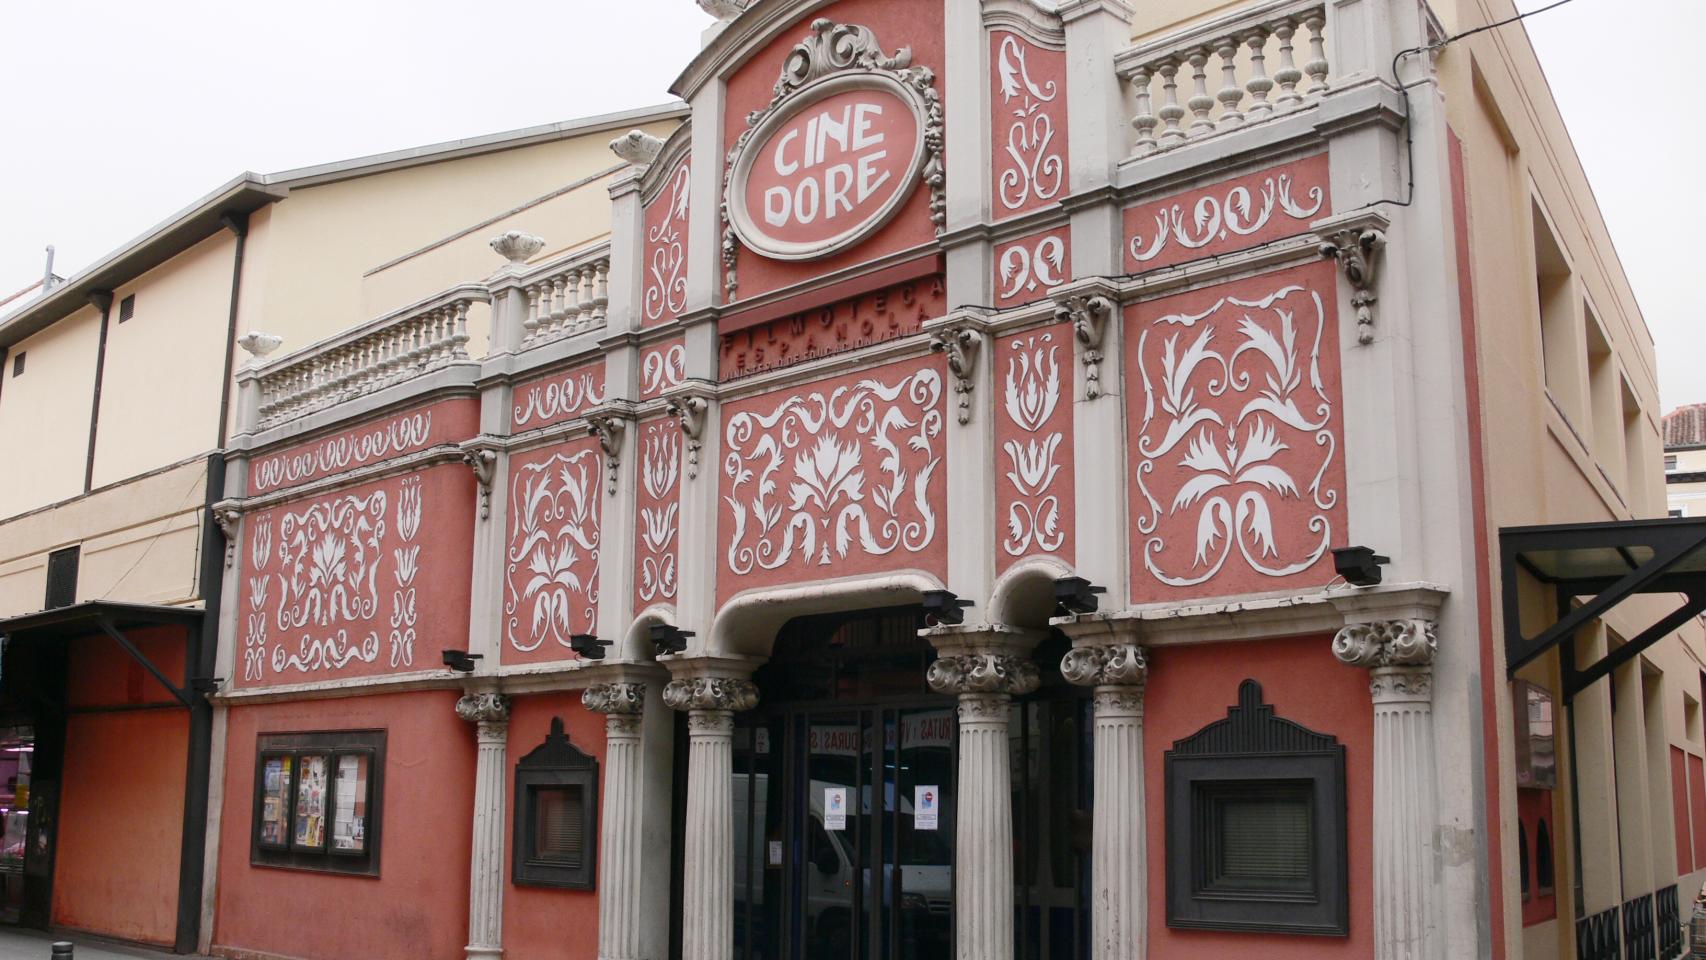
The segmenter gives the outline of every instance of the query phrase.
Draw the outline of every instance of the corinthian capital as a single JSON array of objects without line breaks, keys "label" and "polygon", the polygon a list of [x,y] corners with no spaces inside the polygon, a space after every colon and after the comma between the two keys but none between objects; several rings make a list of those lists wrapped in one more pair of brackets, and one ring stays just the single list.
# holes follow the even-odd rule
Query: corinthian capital
[{"label": "corinthian capital", "polygon": [[1066,653],[1061,662],[1061,671],[1067,681],[1076,685],[1097,687],[1112,686],[1143,686],[1147,677],[1147,663],[1143,648],[1131,643],[1109,643],[1074,647]]},{"label": "corinthian capital", "polygon": [[751,680],[719,677],[695,677],[671,680],[664,688],[663,697],[665,704],[674,710],[714,710],[738,712],[752,709],[759,701],[758,689]]},{"label": "corinthian capital", "polygon": [[1007,654],[989,653],[970,653],[961,655],[941,657],[931,664],[927,673],[927,680],[932,690],[940,693],[963,694],[993,694],[1022,695],[1035,690],[1039,684],[1039,675],[1035,664],[1026,658]]},{"label": "corinthian capital", "polygon": [[584,690],[582,698],[583,706],[595,713],[633,715],[643,712],[646,689],[645,684],[634,682],[612,682],[592,686]]},{"label": "corinthian capital", "polygon": [[455,709],[460,718],[471,723],[490,723],[507,722],[509,715],[509,698],[498,693],[477,693],[462,696],[457,702]]},{"label": "corinthian capital", "polygon": [[1370,668],[1407,666],[1412,667],[1431,667],[1437,647],[1436,624],[1432,620],[1404,619],[1349,624],[1338,631],[1332,643],[1333,655],[1346,664]]}]

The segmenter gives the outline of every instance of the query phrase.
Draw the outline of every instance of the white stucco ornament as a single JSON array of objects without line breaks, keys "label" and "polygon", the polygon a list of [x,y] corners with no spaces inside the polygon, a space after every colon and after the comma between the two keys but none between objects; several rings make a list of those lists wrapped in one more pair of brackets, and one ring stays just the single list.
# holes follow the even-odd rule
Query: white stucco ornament
[{"label": "white stucco ornament", "polygon": [[251,363],[258,364],[264,362],[264,358],[276,350],[284,342],[282,337],[258,331],[252,331],[245,334],[237,340],[237,345],[251,356]]},{"label": "white stucco ornament", "polygon": [[609,147],[620,159],[634,166],[647,166],[655,160],[664,143],[662,139],[640,130],[636,129],[610,141]]},{"label": "white stucco ornament", "polygon": [[511,265],[520,266],[540,251],[545,245],[544,239],[518,230],[510,230],[490,240],[489,244],[494,251],[505,258]]},{"label": "white stucco ornament", "polygon": [[748,126],[730,152],[724,213],[730,233],[725,237],[725,260],[732,260],[735,241],[768,258],[794,261],[820,259],[856,245],[886,224],[899,212],[921,180],[932,187],[932,220],[942,225],[942,111],[932,69],[912,66],[910,47],[887,55],[870,28],[819,19],[812,23],[812,34],[789,53],[770,105],[749,115]]}]

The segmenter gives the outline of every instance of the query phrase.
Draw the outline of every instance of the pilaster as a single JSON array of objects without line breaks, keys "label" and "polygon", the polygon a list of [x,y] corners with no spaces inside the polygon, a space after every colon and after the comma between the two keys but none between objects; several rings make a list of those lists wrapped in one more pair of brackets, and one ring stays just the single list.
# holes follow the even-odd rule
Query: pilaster
[{"label": "pilaster", "polygon": [[1435,867],[1435,836],[1437,832],[1436,770],[1432,711],[1433,667],[1437,646],[1434,620],[1404,619],[1350,623],[1337,632],[1331,648],[1340,662],[1369,669],[1374,718],[1374,827],[1373,902],[1376,960],[1436,960],[1443,957],[1439,881]]},{"label": "pilaster", "polygon": [[643,960],[646,956],[642,940],[647,924],[641,872],[646,857],[642,846],[644,781],[642,723],[647,697],[647,683],[623,680],[589,686],[581,699],[586,708],[606,715],[606,748],[603,768],[600,834],[598,960]]},{"label": "pilaster", "polygon": [[504,829],[507,810],[506,793],[509,698],[495,692],[471,692],[458,699],[455,711],[464,720],[477,725],[477,753],[469,897],[469,941],[464,951],[467,958],[499,958],[502,954],[502,905],[504,881]]},{"label": "pilaster", "polygon": [[1146,655],[1133,629],[1119,636],[1077,641],[1061,662],[1061,673],[1071,684],[1093,687],[1094,764],[1091,884],[1091,955],[1094,960],[1141,960],[1147,953],[1147,876],[1146,803],[1143,755],[1143,700],[1147,675]]},{"label": "pilaster", "polygon": [[1125,608],[1129,595],[1125,404],[1122,397],[1123,321],[1116,284],[1101,277],[1074,282],[1051,291],[1058,319],[1072,324],[1075,347],[1072,402],[1074,442],[1075,549],[1077,572],[1107,591],[1101,603],[1109,611]]}]

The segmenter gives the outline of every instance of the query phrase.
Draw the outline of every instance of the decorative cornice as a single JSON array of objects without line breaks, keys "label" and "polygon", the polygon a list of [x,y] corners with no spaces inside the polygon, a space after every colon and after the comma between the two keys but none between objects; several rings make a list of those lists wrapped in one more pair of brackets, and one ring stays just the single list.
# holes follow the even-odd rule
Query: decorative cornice
[{"label": "decorative cornice", "polygon": [[462,454],[462,460],[473,470],[479,490],[479,517],[483,520],[490,517],[492,487],[496,471],[497,453],[491,449],[465,449]]},{"label": "decorative cornice", "polygon": [[234,565],[242,511],[230,506],[216,505],[210,508],[212,518],[221,531],[225,541],[225,565],[228,569]]},{"label": "decorative cornice", "polygon": [[950,372],[956,379],[955,391],[958,396],[958,422],[963,425],[969,423],[972,411],[971,396],[974,387],[977,363],[986,335],[979,329],[966,322],[961,322],[932,331],[930,343],[932,352],[941,352],[945,354]]},{"label": "decorative cornice", "polygon": [[1318,248],[1322,256],[1336,261],[1353,291],[1351,301],[1356,315],[1358,342],[1366,346],[1374,340],[1374,306],[1378,299],[1375,289],[1378,279],[1388,222],[1385,216],[1375,211],[1364,212],[1316,221],[1311,226],[1319,239]]},{"label": "decorative cornice", "polygon": [[509,698],[501,694],[488,692],[466,694],[457,701],[455,708],[459,717],[467,722],[484,724],[508,722],[509,716]]},{"label": "decorative cornice", "polygon": [[594,712],[609,714],[636,715],[643,712],[646,693],[646,684],[637,682],[612,682],[598,684],[587,688],[582,695],[582,703],[585,708]]},{"label": "decorative cornice", "polygon": [[1432,620],[1406,619],[1376,621],[1348,624],[1337,632],[1332,643],[1333,654],[1344,664],[1369,668],[1398,667],[1429,667],[1433,662],[1437,648],[1436,625]]},{"label": "decorative cornice", "polygon": [[708,402],[704,397],[687,395],[671,397],[666,403],[666,412],[675,418],[685,439],[686,474],[689,479],[695,479],[697,476]]},{"label": "decorative cornice", "polygon": [[939,658],[930,664],[926,679],[931,689],[939,693],[962,695],[985,694],[1024,695],[1037,689],[1040,679],[1036,665],[1028,658],[1006,654],[975,652]]},{"label": "decorative cornice", "polygon": [[1133,643],[1109,643],[1076,646],[1063,655],[1060,670],[1067,681],[1079,686],[1104,687],[1122,686],[1142,688],[1147,679],[1147,662],[1143,648]]},{"label": "decorative cornice", "polygon": [[587,433],[597,438],[601,449],[606,459],[608,476],[607,492],[613,497],[619,490],[620,464],[625,433],[630,416],[629,411],[605,410],[584,413]]},{"label": "decorative cornice", "polygon": [[1069,292],[1055,298],[1055,314],[1057,321],[1070,322],[1081,347],[1081,360],[1085,367],[1084,396],[1086,400],[1095,400],[1101,395],[1100,378],[1100,364],[1103,358],[1102,348],[1105,331],[1117,308],[1115,300],[1100,293],[1087,293]]},{"label": "decorative cornice", "polygon": [[706,710],[736,712],[749,710],[757,705],[759,697],[757,686],[751,680],[723,677],[693,677],[672,680],[664,687],[663,695],[664,703],[672,709],[686,711]]}]

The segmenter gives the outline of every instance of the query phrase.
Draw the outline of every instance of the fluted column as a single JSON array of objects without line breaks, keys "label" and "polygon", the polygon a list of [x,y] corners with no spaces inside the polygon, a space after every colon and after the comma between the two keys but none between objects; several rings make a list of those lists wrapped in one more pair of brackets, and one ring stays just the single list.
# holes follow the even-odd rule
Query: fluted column
[{"label": "fluted column", "polygon": [[731,791],[733,714],[757,706],[758,688],[750,680],[724,677],[694,677],[673,680],[664,688],[664,701],[671,709],[689,711],[689,762],[684,844],[683,937],[683,960],[731,960],[733,953],[733,812]]},{"label": "fluted column", "polygon": [[641,935],[645,919],[641,915],[642,808],[641,801],[643,771],[641,751],[641,726],[646,694],[646,684],[634,682],[614,682],[594,685],[583,692],[582,701],[586,708],[606,715],[606,741],[601,809],[598,952],[598,960],[642,960]]},{"label": "fluted column", "polygon": [[1437,960],[1441,941],[1433,846],[1437,823],[1435,752],[1432,727],[1432,672],[1437,642],[1433,620],[1404,619],[1350,624],[1340,630],[1333,641],[1333,652],[1343,663],[1369,668],[1374,715],[1374,829],[1373,900],[1376,960]]},{"label": "fluted column", "polygon": [[459,698],[455,710],[463,720],[477,724],[477,757],[472,836],[469,901],[469,941],[465,949],[467,958],[497,958],[502,956],[502,905],[504,861],[504,827],[506,810],[507,744],[509,709],[508,697],[495,693],[472,693]]},{"label": "fluted column", "polygon": [[972,652],[938,658],[928,669],[927,680],[934,691],[959,695],[959,752],[957,798],[955,905],[957,957],[961,960],[1009,960],[1013,955],[1013,862],[1009,718],[1011,697],[1036,690],[1039,680],[1037,669],[1028,659],[1006,653]]},{"label": "fluted column", "polygon": [[1094,687],[1094,763],[1091,898],[1091,955],[1094,960],[1140,960],[1146,955],[1147,893],[1146,808],[1143,772],[1143,699],[1148,667],[1143,649],[1133,642],[1112,642],[1075,646],[1062,658],[1061,671],[1071,684]]}]

